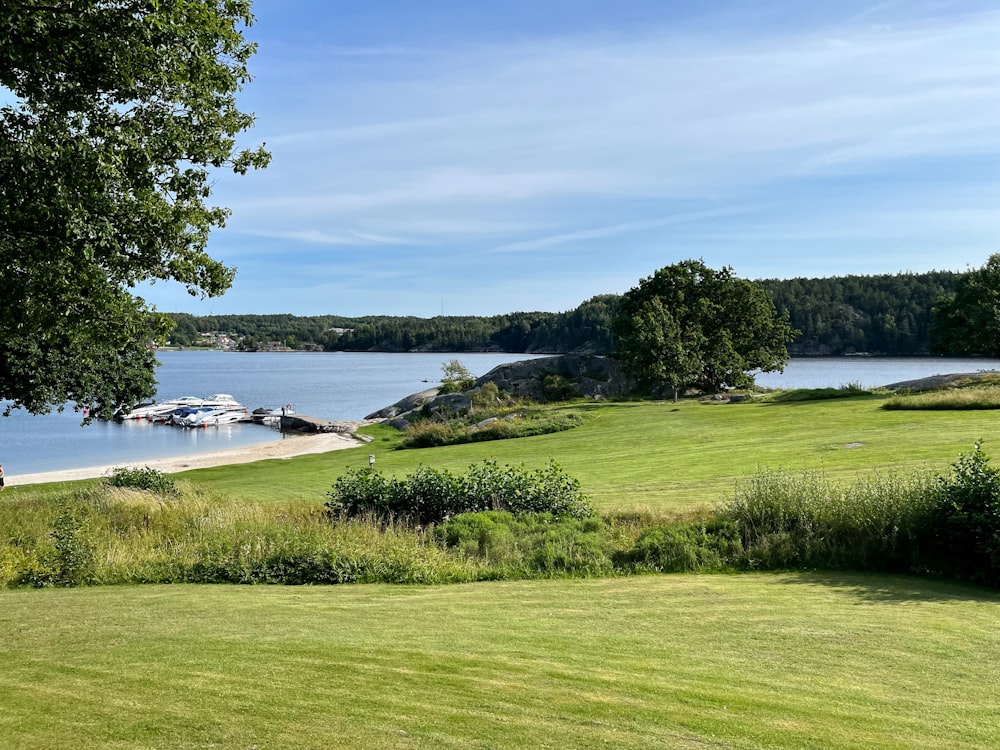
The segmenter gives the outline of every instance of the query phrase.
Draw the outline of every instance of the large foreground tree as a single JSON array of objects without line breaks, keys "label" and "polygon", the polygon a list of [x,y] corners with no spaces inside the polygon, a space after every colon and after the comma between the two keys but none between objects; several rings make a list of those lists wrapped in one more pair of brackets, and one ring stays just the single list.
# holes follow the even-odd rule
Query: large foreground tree
[{"label": "large foreground tree", "polygon": [[957,282],[955,294],[940,299],[934,308],[930,332],[930,347],[934,352],[964,356],[979,356],[1000,357],[1000,254],[991,255],[982,268],[971,271]]},{"label": "large foreground tree", "polygon": [[620,301],[614,327],[617,339],[615,352],[625,368],[642,386],[654,390],[668,388],[676,399],[680,391],[690,386],[712,393],[730,387],[743,387],[753,384],[752,371],[781,371],[788,360],[787,345],[794,336],[786,315],[778,315],[768,293],[756,283],[737,278],[730,267],[713,270],[700,261],[688,260],[661,269],[625,294]]},{"label": "large foreground tree", "polygon": [[116,408],[148,396],[155,392],[153,344],[164,339],[171,323],[131,292],[139,282],[178,281],[194,295],[219,295],[230,286],[235,272],[205,253],[209,231],[224,224],[229,211],[209,205],[212,170],[227,167],[241,174],[268,161],[265,150],[238,150],[235,137],[252,125],[253,117],[237,109],[235,95],[249,79],[246,65],[255,48],[241,33],[253,21],[248,0],[10,0],[0,3],[0,103],[0,219],[0,398],[38,414],[70,402],[96,416],[110,416]]}]

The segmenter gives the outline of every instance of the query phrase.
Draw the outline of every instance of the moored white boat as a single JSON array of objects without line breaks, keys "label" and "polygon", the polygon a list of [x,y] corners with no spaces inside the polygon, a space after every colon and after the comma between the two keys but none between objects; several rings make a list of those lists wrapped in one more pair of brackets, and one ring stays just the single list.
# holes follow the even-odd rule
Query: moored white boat
[{"label": "moored white boat", "polygon": [[129,419],[140,419],[144,418],[151,419],[156,415],[165,414],[175,409],[202,403],[202,399],[194,396],[185,396],[165,401],[138,405],[127,412],[121,412],[115,417],[122,420]]},{"label": "moored white boat", "polygon": [[128,412],[115,415],[118,420],[133,419],[141,419],[181,426],[192,427],[225,424],[249,420],[249,410],[230,394],[220,393],[203,398],[192,396],[185,396],[156,403],[138,405]]},{"label": "moored white boat", "polygon": [[185,420],[184,425],[190,427],[202,427],[215,426],[233,423],[249,419],[249,411],[244,407],[241,406],[237,408],[212,409],[193,414]]},{"label": "moored white boat", "polygon": [[194,426],[195,422],[200,416],[214,410],[206,405],[183,410],[172,415],[169,423],[173,425],[185,427]]}]

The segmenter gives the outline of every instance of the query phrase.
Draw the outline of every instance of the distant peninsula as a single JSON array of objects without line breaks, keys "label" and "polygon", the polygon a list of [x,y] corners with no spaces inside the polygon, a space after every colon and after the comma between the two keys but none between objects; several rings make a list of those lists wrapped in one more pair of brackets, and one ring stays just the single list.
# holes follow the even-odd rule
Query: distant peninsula
[{"label": "distant peninsula", "polygon": [[[185,313],[169,313],[176,324],[169,343],[176,348],[199,347],[246,351],[479,352],[611,354],[615,345],[611,326],[620,296],[606,293],[585,301],[573,310],[562,312],[519,312],[490,316],[374,316],[348,317],[335,315],[299,316],[289,314],[196,316]],[[788,348],[791,356],[834,356],[866,353],[895,356],[928,355],[933,307],[941,297],[953,294],[964,273],[934,271],[920,274],[855,275],[826,278],[767,279],[758,281],[770,294],[779,312],[786,311],[797,336]]]}]

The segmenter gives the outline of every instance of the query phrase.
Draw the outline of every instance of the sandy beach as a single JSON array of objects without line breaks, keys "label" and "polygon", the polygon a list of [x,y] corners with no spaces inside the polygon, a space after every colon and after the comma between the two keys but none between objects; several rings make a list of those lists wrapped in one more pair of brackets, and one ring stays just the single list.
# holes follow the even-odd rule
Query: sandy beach
[{"label": "sandy beach", "polygon": [[269,459],[285,459],[308,454],[321,453],[362,445],[361,441],[346,433],[290,434],[272,442],[238,448],[144,461],[31,474],[8,474],[5,478],[7,487],[11,486],[80,480],[110,475],[114,468],[122,465],[154,468],[165,473],[171,473],[230,464],[246,463]]}]

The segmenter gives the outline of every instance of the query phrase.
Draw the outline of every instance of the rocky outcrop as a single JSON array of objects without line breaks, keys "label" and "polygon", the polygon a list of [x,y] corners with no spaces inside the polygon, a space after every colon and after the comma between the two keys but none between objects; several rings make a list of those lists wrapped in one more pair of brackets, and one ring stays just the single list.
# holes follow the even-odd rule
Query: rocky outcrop
[{"label": "rocky outcrop", "polygon": [[410,395],[391,405],[370,414],[365,418],[373,420],[386,419],[391,419],[420,408],[425,404],[437,397],[440,389],[436,387],[416,393]]},{"label": "rocky outcrop", "polygon": [[304,415],[293,414],[278,416],[280,429],[283,432],[320,433],[335,433],[348,434],[353,433],[357,425],[357,422],[332,421]]},{"label": "rocky outcrop", "polygon": [[962,384],[969,384],[984,378],[996,378],[998,373],[994,371],[977,371],[979,372],[942,374],[884,385],[883,388],[890,391],[917,391],[930,390]]},{"label": "rocky outcrop", "polygon": [[604,357],[589,355],[558,355],[499,365],[476,381],[473,388],[463,393],[440,394],[439,388],[433,388],[413,394],[366,417],[371,420],[383,420],[400,429],[405,429],[416,415],[444,418],[456,414],[466,414],[471,406],[472,395],[488,383],[493,383],[500,390],[519,397],[539,401],[551,400],[556,390],[560,396],[581,396],[593,398],[611,398],[626,395],[633,386],[632,381],[624,376],[618,362]]},{"label": "rocky outcrop", "polygon": [[605,357],[589,355],[571,355],[567,354],[502,364],[477,380],[476,387],[492,382],[501,390],[523,397],[544,401],[547,397],[546,377],[555,375],[562,379],[579,396],[594,398],[620,397],[628,394],[634,387],[634,382],[625,376],[618,361]]}]

